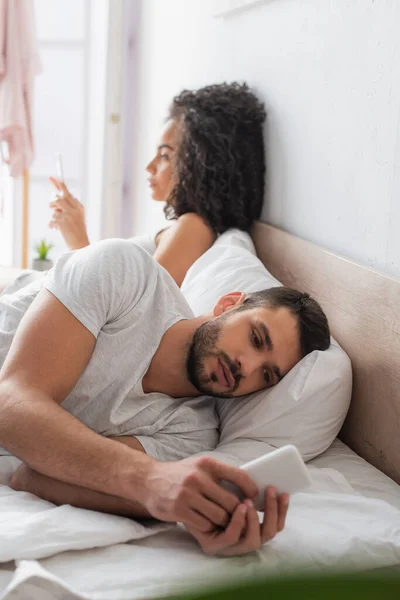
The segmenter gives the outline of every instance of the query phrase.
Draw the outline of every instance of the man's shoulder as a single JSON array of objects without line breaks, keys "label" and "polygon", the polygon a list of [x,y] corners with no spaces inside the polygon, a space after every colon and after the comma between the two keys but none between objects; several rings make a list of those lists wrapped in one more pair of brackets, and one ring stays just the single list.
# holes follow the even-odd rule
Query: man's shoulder
[{"label": "man's shoulder", "polygon": [[100,285],[102,290],[111,287],[122,290],[125,285],[131,286],[135,282],[143,285],[153,277],[157,269],[155,262],[147,252],[128,240],[115,238],[95,242],[87,247],[67,253],[61,256],[54,267],[51,279],[57,281],[59,285],[66,287],[85,287],[89,289]]},{"label": "man's shoulder", "polygon": [[144,263],[155,266],[155,262],[152,256],[145,250],[128,239],[118,238],[110,238],[105,240],[101,240],[92,244],[91,247],[91,252],[96,256],[98,260],[115,261],[127,261],[133,263]]},{"label": "man's shoulder", "polygon": [[148,256],[148,252],[142,249],[139,245],[134,243],[132,237],[131,239],[119,238],[108,238],[106,239],[97,241],[91,244],[92,248],[100,252],[119,252],[136,253],[141,254],[145,252]]}]

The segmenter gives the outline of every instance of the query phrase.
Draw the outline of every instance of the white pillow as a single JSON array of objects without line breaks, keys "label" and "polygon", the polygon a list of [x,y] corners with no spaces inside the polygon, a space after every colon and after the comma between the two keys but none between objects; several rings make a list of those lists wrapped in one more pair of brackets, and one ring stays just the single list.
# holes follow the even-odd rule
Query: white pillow
[{"label": "white pillow", "polygon": [[[289,443],[296,445],[305,460],[309,460],[323,452],[330,446],[340,429],[347,413],[351,397],[352,377],[350,359],[335,341],[331,340],[331,347],[325,351],[315,351],[305,357],[274,387],[251,395],[245,398],[217,399],[217,408],[221,423],[220,442],[214,454],[237,464],[251,460],[273,449]],[[254,254],[254,247],[248,234],[231,230],[220,236],[216,243],[201,257],[194,264],[188,272],[181,288],[196,316],[210,311],[221,296],[232,291],[252,292],[280,285]]]},{"label": "white pillow", "polygon": [[237,230],[230,230],[220,236],[210,249],[206,252],[191,266],[182,284],[181,289],[196,316],[210,312],[220,297],[229,292],[236,291],[252,292],[281,285],[266,269],[260,260],[256,257],[253,242],[247,233]]}]

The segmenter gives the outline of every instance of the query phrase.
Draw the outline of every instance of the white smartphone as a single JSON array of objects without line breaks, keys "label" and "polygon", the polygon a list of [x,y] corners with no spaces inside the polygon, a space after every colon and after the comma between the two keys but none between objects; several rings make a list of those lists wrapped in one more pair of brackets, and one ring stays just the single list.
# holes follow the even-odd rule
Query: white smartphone
[{"label": "white smartphone", "polygon": [[56,166],[57,178],[60,182],[64,183],[64,174],[62,157],[61,153],[57,153],[59,154],[56,154]]},{"label": "white smartphone", "polygon": [[[305,489],[311,485],[312,481],[310,475],[298,450],[294,445],[286,445],[280,448],[262,456],[241,466],[251,477],[259,489],[259,493],[256,499],[253,500],[255,508],[259,511],[264,510],[264,492],[266,487],[270,485],[276,487],[278,495],[285,493],[291,494]],[[224,481],[224,486],[233,491],[243,500],[245,495],[236,487],[229,483],[227,487]]]}]

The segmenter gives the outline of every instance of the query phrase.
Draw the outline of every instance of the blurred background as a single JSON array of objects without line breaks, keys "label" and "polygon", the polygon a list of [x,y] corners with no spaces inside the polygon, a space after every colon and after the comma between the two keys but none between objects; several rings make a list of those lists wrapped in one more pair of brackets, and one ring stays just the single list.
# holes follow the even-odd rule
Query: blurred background
[{"label": "blurred background", "polygon": [[[55,246],[50,254],[53,260],[67,248],[59,232],[48,228],[51,214],[49,204],[53,189],[48,179],[49,175],[56,176],[56,153],[62,153],[66,182],[73,194],[85,204],[88,229],[94,241],[110,230],[117,235],[121,234],[117,223],[123,173],[121,160],[123,155],[121,126],[124,94],[129,92],[129,82],[125,93],[128,68],[128,44],[132,46],[134,21],[128,10],[136,6],[136,2],[100,0],[34,0],[37,36],[42,69],[35,81],[33,109],[33,124],[35,157],[30,169],[29,186],[28,248],[30,265],[34,252],[34,245],[44,237]],[[8,182],[7,192],[3,194],[3,220],[1,234],[0,264],[21,265],[21,237],[23,182],[19,180]],[[109,214],[103,214],[106,185],[113,187],[116,208]],[[6,167],[3,171],[3,190],[7,172]]]},{"label": "blurred background", "polygon": [[[48,205],[52,191],[48,176],[55,174],[55,153],[63,153],[65,181],[85,206],[90,241],[111,236],[125,237],[145,233],[164,223],[162,205],[151,201],[144,168],[153,155],[161,125],[171,99],[184,88],[196,88],[209,83],[237,80],[247,82],[265,102],[269,116],[265,132],[268,174],[263,220],[368,265],[400,277],[400,123],[400,3],[389,0],[139,0],[34,0],[36,24],[42,71],[35,79],[33,124],[36,156],[30,168],[29,193],[29,264],[33,255],[33,244],[44,237],[55,244],[50,257],[54,260],[66,248],[58,232],[47,228],[51,213]],[[0,264],[21,265],[22,180],[10,181],[3,168],[0,235]]]}]

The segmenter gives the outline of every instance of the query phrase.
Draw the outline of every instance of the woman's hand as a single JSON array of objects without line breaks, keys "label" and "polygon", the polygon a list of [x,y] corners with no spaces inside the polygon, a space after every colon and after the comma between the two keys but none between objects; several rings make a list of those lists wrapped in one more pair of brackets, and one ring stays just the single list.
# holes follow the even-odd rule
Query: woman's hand
[{"label": "woman's hand", "polygon": [[48,227],[57,229],[60,231],[69,249],[72,250],[84,247],[90,244],[88,237],[86,228],[84,206],[75,198],[70,193],[66,185],[55,178],[50,177],[50,180],[57,189],[56,199],[49,204],[53,211],[52,217]]},{"label": "woman's hand", "polygon": [[246,554],[258,550],[263,544],[272,539],[284,528],[289,501],[289,495],[283,494],[278,498],[274,487],[270,486],[265,491],[264,522],[260,524],[258,514],[251,501],[247,499],[238,505],[234,511],[227,527],[223,529],[218,528],[207,532],[202,532],[185,524],[187,529],[198,542],[205,553],[210,555],[227,556],[232,556]]}]

